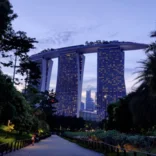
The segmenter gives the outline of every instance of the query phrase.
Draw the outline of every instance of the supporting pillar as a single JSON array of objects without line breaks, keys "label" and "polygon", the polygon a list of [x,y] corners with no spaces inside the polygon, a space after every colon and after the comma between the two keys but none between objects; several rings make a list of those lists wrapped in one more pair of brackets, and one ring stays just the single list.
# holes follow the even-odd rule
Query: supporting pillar
[{"label": "supporting pillar", "polygon": [[52,69],[53,63],[53,61],[51,60],[42,59],[40,67],[41,73],[41,77],[39,90],[43,92],[47,90],[48,92],[49,90],[50,82]]},{"label": "supporting pillar", "polygon": [[80,112],[81,98],[82,90],[83,78],[84,68],[85,60],[85,56],[81,54],[80,54],[78,58],[78,63],[79,69],[78,67],[79,71],[78,69],[79,76],[78,74],[79,77],[78,82],[78,94],[77,109],[77,117],[80,117]]}]

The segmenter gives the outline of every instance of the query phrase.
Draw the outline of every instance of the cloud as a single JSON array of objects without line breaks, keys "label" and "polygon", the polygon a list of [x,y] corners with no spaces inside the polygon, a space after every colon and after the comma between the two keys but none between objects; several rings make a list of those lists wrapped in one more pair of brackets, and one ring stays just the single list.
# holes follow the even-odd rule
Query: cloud
[{"label": "cloud", "polygon": [[95,25],[85,26],[70,26],[70,31],[69,28],[65,29],[64,31],[50,30],[45,33],[45,34],[43,35],[47,37],[43,37],[38,39],[40,44],[51,44],[61,46],[62,44],[66,44],[66,45],[70,43],[71,44],[72,44],[74,39],[78,34],[82,34],[90,32],[93,30],[94,30],[100,27],[101,26],[103,25],[100,24],[93,24]]},{"label": "cloud", "polygon": [[70,41],[71,39],[72,41],[72,37],[77,33],[73,31],[64,31],[62,32],[56,33],[52,33],[50,37],[46,37],[46,38],[39,39],[39,43],[44,44],[52,44],[59,45],[64,44]]},{"label": "cloud", "polygon": [[110,37],[116,37],[118,34],[118,32],[114,33],[113,33],[108,36],[108,37],[112,38]]}]

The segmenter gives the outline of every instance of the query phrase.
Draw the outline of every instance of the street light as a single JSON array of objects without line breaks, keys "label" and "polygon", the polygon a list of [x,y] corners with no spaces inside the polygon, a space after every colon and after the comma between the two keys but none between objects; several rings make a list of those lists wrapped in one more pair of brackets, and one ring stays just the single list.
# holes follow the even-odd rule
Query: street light
[{"label": "street light", "polygon": [[107,117],[106,113],[107,111],[107,101],[106,101],[108,96],[110,96],[106,94],[105,96],[104,94],[105,104],[105,120]]}]

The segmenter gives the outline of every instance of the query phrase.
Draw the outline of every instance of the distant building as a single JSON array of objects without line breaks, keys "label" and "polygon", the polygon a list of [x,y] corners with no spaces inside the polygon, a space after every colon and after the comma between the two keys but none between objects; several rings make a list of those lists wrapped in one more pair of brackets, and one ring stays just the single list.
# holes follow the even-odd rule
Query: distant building
[{"label": "distant building", "polygon": [[97,110],[97,92],[95,92],[95,110]]},{"label": "distant building", "polygon": [[80,111],[83,111],[84,109],[84,104],[85,103],[81,102],[80,109]]},{"label": "distant building", "polygon": [[86,91],[86,110],[89,111],[94,111],[95,109],[95,103],[93,99],[91,97],[91,90],[87,90],[89,91]]},{"label": "distant building", "polygon": [[81,116],[84,120],[89,121],[96,121],[97,119],[97,112],[93,111],[95,112],[85,111],[80,111],[80,118]]}]

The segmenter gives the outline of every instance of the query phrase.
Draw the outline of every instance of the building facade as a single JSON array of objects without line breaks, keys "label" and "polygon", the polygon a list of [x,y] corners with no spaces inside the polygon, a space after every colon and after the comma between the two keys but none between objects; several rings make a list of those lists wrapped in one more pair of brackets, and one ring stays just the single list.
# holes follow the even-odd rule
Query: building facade
[{"label": "building facade", "polygon": [[35,54],[30,57],[32,61],[39,62],[40,64],[41,75],[40,84],[37,86],[40,91],[50,90],[49,89],[50,80],[53,63],[51,59],[58,58],[58,70],[56,91],[59,102],[56,106],[57,112],[55,112],[59,115],[74,116],[79,116],[80,105],[81,101],[81,95],[83,78],[84,66],[85,58],[83,54],[96,53],[98,54],[97,61],[97,94],[95,103],[98,117],[98,120],[101,120],[107,116],[106,112],[108,104],[117,100],[121,97],[125,96],[126,92],[125,90],[124,73],[124,52],[122,51],[144,49],[148,47],[148,45],[139,43],[130,42],[108,41],[101,42],[97,42],[90,42],[90,44],[82,45],[78,45],[69,47],[65,47],[56,49],[50,49],[44,50],[37,54]]},{"label": "building facade", "polygon": [[83,111],[85,109],[85,105],[82,101],[80,107],[80,111]]},{"label": "building facade", "polygon": [[75,116],[79,117],[80,106],[81,100],[82,85],[83,79],[83,75],[85,58],[84,55],[81,55],[76,52],[73,52],[69,53],[61,54],[58,59],[58,67],[57,84],[56,88],[57,98],[59,102],[59,103],[56,104],[56,110],[57,110],[56,114],[58,115],[71,116]]},{"label": "building facade", "polygon": [[86,93],[86,110],[89,111],[94,111],[95,109],[95,103],[93,99],[91,97],[91,90],[87,90]]},{"label": "building facade", "polygon": [[118,100],[118,98],[122,97],[126,95],[125,83],[124,76],[124,52],[120,47],[114,46],[109,47],[108,45],[108,47],[99,49],[98,51],[97,64],[98,62],[97,69],[97,114],[98,120],[101,120],[107,117],[107,105]]},{"label": "building facade", "polygon": [[80,118],[81,116],[84,120],[89,121],[96,121],[97,119],[97,112],[93,112],[87,111],[83,110],[85,111],[81,111],[80,114]]}]

